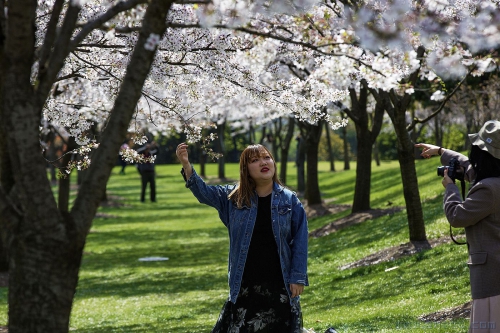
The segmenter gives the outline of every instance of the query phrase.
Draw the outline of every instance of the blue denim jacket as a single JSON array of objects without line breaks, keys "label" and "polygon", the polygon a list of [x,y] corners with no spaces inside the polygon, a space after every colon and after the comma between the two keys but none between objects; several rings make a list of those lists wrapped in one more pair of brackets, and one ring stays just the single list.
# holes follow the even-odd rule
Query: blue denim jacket
[{"label": "blue denim jacket", "polygon": [[[190,189],[199,202],[206,204],[217,209],[221,220],[228,230],[230,242],[228,276],[230,291],[229,300],[235,304],[239,292],[248,251],[257,213],[257,205],[256,198],[252,202],[251,207],[243,207],[239,209],[228,196],[236,185],[215,186],[206,184],[197,174],[194,169],[191,176],[186,182],[186,187]],[[308,285],[307,266],[308,244],[308,230],[306,213],[295,193],[276,183],[273,188],[271,208],[272,228],[278,247],[284,281],[292,304],[298,301],[299,297],[292,299],[289,287],[289,283]]]}]

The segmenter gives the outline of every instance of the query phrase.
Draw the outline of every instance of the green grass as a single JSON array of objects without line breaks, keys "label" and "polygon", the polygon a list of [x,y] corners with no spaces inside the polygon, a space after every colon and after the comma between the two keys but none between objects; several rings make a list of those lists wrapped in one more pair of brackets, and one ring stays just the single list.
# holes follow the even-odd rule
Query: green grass
[{"label": "green grass", "polygon": [[[71,331],[80,333],[129,332],[162,332],[185,333],[210,331],[228,294],[227,277],[228,234],[212,208],[199,204],[185,187],[179,172],[180,165],[157,166],[158,202],[140,204],[139,199],[140,179],[133,167],[129,166],[126,175],[119,175],[116,167],[108,185],[110,197],[119,197],[123,207],[100,207],[100,213],[114,216],[96,218],[86,245],[71,321]],[[403,211],[347,228],[325,237],[309,240],[309,271],[311,287],[307,287],[301,301],[305,327],[321,332],[331,325],[343,332],[466,332],[468,324],[467,319],[433,324],[419,322],[418,316],[463,303],[470,299],[466,258],[466,248],[448,244],[391,262],[340,271],[339,267],[385,248],[408,242],[407,212]],[[442,211],[442,186],[435,170],[439,160],[418,160],[417,169],[428,238],[447,236],[448,225]],[[404,206],[398,162],[386,161],[379,167],[373,165],[372,188],[372,208],[384,208],[390,200],[394,205]],[[352,200],[356,166],[353,162],[349,171],[328,172],[328,163],[321,163],[319,176],[322,195],[340,204],[350,204]],[[309,220],[309,229],[313,230],[349,213],[342,213]],[[6,289],[0,287],[2,303],[0,322],[6,322]],[[141,262],[137,259],[149,256],[169,257],[169,261]],[[295,168],[290,163],[288,180],[290,188],[296,185]],[[237,165],[231,164],[226,167],[227,177],[237,179]],[[216,175],[216,164],[207,168],[207,175]],[[336,167],[339,171],[344,166],[340,163]]]}]

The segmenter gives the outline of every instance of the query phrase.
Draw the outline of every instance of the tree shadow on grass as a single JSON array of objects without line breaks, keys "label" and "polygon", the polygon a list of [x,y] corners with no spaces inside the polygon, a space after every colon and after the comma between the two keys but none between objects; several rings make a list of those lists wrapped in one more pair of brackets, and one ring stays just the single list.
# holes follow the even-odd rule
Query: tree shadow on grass
[{"label": "tree shadow on grass", "polygon": [[[329,282],[330,285],[322,288],[332,289],[337,285],[342,285],[348,280],[355,278],[363,286],[363,277],[380,273],[389,272],[408,260],[418,261],[426,257],[422,254],[443,244],[452,242],[449,236],[439,238],[421,242],[409,242],[386,248],[371,254],[354,262],[349,263],[339,267],[339,271],[347,271]],[[394,232],[393,227],[390,223],[380,223],[378,217],[389,216],[382,220],[386,222],[395,214],[398,219],[403,215],[395,213],[403,211],[402,207],[392,207],[388,209],[378,209],[350,215],[335,220],[311,232],[309,237],[316,238],[323,237],[349,227],[358,228],[365,221],[371,221],[370,235],[351,232],[343,236],[350,238],[343,241],[354,246],[363,243],[368,243],[388,233]],[[397,280],[391,281],[391,287],[351,294],[344,297],[336,297],[335,301],[339,304],[348,303],[353,304],[377,300],[382,302],[388,298],[395,296],[405,289],[406,282]],[[465,303],[450,309],[445,309],[426,315],[421,315],[418,320],[425,322],[439,322],[461,318],[467,318],[470,313],[470,307]],[[422,273],[422,278],[420,282],[412,281],[411,283],[413,288],[425,287],[427,281],[432,281],[434,272],[427,271]],[[446,291],[445,285],[442,289],[434,287],[427,291],[434,294]],[[440,197],[430,198],[432,208],[436,205],[436,201],[442,201]],[[454,237],[463,240],[463,235]],[[324,212],[329,215],[328,207]],[[432,212],[432,217],[436,216],[436,212]],[[315,254],[321,254],[324,249]],[[413,322],[418,318],[412,318]]]},{"label": "tree shadow on grass", "polygon": [[[326,236],[341,229],[370,220],[372,220],[385,215],[392,215],[403,210],[403,208],[399,207],[392,207],[387,209],[373,209],[366,211],[351,214],[347,216],[331,222],[311,232],[310,232],[309,236],[315,238]],[[330,212],[333,208],[329,208],[328,211]],[[338,209],[343,210],[344,206]]]}]

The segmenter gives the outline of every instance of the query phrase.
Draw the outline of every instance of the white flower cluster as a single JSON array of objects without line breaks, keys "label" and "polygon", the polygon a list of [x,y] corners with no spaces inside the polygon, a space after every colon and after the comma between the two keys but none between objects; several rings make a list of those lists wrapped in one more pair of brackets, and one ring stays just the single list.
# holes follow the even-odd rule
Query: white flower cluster
[{"label": "white flower cluster", "polygon": [[[335,129],[346,125],[346,120],[333,117],[324,111],[327,104],[348,99],[348,89],[359,89],[361,82],[366,82],[370,88],[395,91],[402,94],[414,94],[414,83],[404,84],[409,75],[418,71],[419,78],[438,83],[441,78],[461,77],[472,69],[473,76],[497,69],[497,62],[487,54],[478,56],[474,52],[497,48],[500,43],[500,13],[497,1],[458,0],[454,1],[426,0],[417,6],[413,1],[366,0],[359,11],[355,12],[337,1],[324,5],[305,0],[275,1],[216,0],[206,5],[173,5],[167,19],[170,26],[164,36],[151,34],[143,47],[157,53],[129,130],[136,134],[134,141],[140,145],[148,139],[140,133],[148,132],[166,134],[174,131],[186,133],[190,142],[203,141],[202,130],[211,124],[231,124],[238,131],[282,117],[293,117],[313,123],[323,118]],[[76,138],[79,144],[85,146],[107,122],[138,37],[147,4],[145,3],[118,15],[99,29],[94,30],[66,60],[58,81],[45,104],[43,118]],[[97,18],[120,1],[76,0],[70,3],[81,7],[79,18],[83,24]],[[38,1],[36,47],[42,45],[54,0]],[[228,29],[209,28],[215,24],[244,27],[259,32],[258,36]],[[415,49],[422,44],[427,49],[423,59],[417,59]],[[430,99],[437,101],[444,99],[445,93],[439,88]],[[177,28],[182,24],[192,26],[198,24],[204,28]],[[33,83],[37,79],[38,63],[33,68]],[[133,151],[121,155],[134,161]],[[75,168],[84,168],[88,160]],[[269,34],[276,38],[265,38]]]},{"label": "white flower cluster", "polygon": [[148,156],[146,156],[137,152],[136,150],[129,148],[121,148],[119,152],[119,154],[123,160],[129,163],[154,163],[155,159],[156,159],[156,155]]},{"label": "white flower cluster", "polygon": [[[68,152],[63,155],[71,154],[72,158],[67,165],[63,167],[64,172],[58,169],[58,178],[65,178],[75,169],[81,171],[86,169],[91,165],[91,160],[88,155],[92,149],[97,149],[99,146],[99,144],[95,142],[92,142],[88,144],[80,147],[74,150]],[[80,157],[77,156],[80,155]]]}]

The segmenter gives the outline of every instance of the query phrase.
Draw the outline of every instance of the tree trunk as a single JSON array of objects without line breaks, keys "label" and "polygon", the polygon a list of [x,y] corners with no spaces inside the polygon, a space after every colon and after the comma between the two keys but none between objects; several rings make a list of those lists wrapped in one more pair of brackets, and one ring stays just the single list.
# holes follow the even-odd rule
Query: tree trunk
[{"label": "tree trunk", "polygon": [[[6,120],[3,114],[3,109],[4,108],[0,107],[0,185],[6,193],[9,193],[13,187],[15,183],[13,176],[10,160],[8,153],[7,139],[6,134],[4,127]],[[0,239],[0,272],[4,272],[8,271],[8,254],[6,246],[7,242],[5,233],[2,233]],[[0,64],[2,63],[1,60],[1,51],[0,54]],[[0,81],[0,92],[1,90],[1,80]],[[1,93],[0,95],[0,103],[1,101]],[[0,71],[2,71],[1,66],[0,67]]]},{"label": "tree trunk", "polygon": [[[64,178],[60,177],[58,184],[58,207],[61,212],[69,212],[69,204],[71,177],[71,175],[64,173],[67,176]],[[70,137],[67,143],[66,153],[73,150],[77,148],[76,141],[74,137]],[[62,160],[62,167],[64,167],[76,156],[70,153],[64,156]],[[81,173],[77,176],[81,177]]]},{"label": "tree trunk", "polygon": [[379,145],[378,140],[376,140],[373,146],[373,157],[376,163],[376,166],[380,166],[381,162],[380,161],[380,156]]},{"label": "tree trunk", "polygon": [[262,130],[261,137],[259,141],[259,144],[263,145],[265,140],[266,140],[267,132],[267,127],[264,123],[264,125],[262,125]]},{"label": "tree trunk", "polygon": [[427,241],[423,215],[419,192],[418,183],[415,166],[415,162],[413,152],[413,148],[405,147],[398,145],[398,157],[401,170],[401,174],[406,205],[408,220],[410,241]]},{"label": "tree trunk", "polygon": [[9,17],[14,17],[20,21],[9,20],[9,37],[6,41],[5,50],[5,70],[2,108],[10,112],[5,118],[7,131],[9,155],[15,182],[14,191],[5,194],[12,200],[17,202],[18,217],[15,221],[2,215],[2,231],[9,239],[9,333],[34,332],[67,332],[68,328],[72,301],[76,288],[79,264],[84,243],[75,236],[75,225],[58,210],[46,172],[46,162],[42,156],[39,145],[39,137],[40,111],[30,83],[31,70],[34,52],[36,2],[28,1],[16,1],[9,8]]},{"label": "tree trunk", "polygon": [[[76,287],[83,248],[102,194],[116,161],[116,157],[141,94],[141,90],[153,62],[155,53],[143,48],[151,33],[162,36],[166,29],[166,17],[171,5],[171,1],[153,0],[148,5],[140,34],[106,128],[103,132],[101,146],[94,156],[90,167],[70,213],[61,212],[58,208],[47,176],[46,163],[40,152],[39,135],[41,112],[47,92],[53,84],[46,75],[36,88],[31,85],[31,79],[35,48],[35,23],[37,2],[17,0],[9,4],[8,33],[3,50],[1,78],[2,83],[0,113],[6,134],[8,151],[15,183],[12,191],[6,191],[5,183],[0,184],[0,229],[2,236],[9,238],[9,333],[43,332],[68,333],[71,309]],[[76,23],[78,6],[69,5],[66,13],[71,11]],[[52,56],[65,58],[68,54],[63,52]],[[61,31],[61,35],[72,35],[72,31]],[[59,72],[58,68],[51,67],[46,70]]]},{"label": "tree trunk", "polygon": [[272,131],[271,136],[272,134],[272,153],[276,160],[276,162],[281,163],[281,148],[284,143],[283,144],[284,139],[281,134],[282,133],[283,123],[283,118],[277,118],[279,119],[273,121],[274,129],[271,127]]},{"label": "tree trunk", "polygon": [[330,167],[330,171],[333,172],[335,171],[334,160],[334,156],[331,142],[330,133],[330,128],[328,122],[325,122],[325,128],[327,139],[327,144],[328,152]]},{"label": "tree trunk", "polygon": [[200,171],[199,175],[204,178],[206,178],[206,159],[207,155],[204,149],[200,147],[199,152],[200,170]]},{"label": "tree trunk", "polygon": [[218,178],[222,180],[226,179],[225,174],[225,154],[226,154],[224,142],[225,128],[226,123],[225,120],[222,124],[218,124],[217,127],[217,135],[218,137],[216,141],[217,143],[217,150],[221,155],[218,160]]},{"label": "tree trunk", "polygon": [[287,176],[287,166],[289,151],[294,132],[295,122],[294,118],[288,118],[287,132],[285,138],[281,140],[280,159],[281,160],[280,165],[280,179],[286,186]]},{"label": "tree trunk", "polygon": [[[9,279],[9,332],[15,333],[28,332],[68,332],[72,303],[78,280],[78,275],[84,243],[78,241],[76,230],[62,229],[60,233],[52,229],[41,229],[35,237],[29,229],[15,236],[16,240],[10,250],[10,265],[15,268],[10,270]],[[73,221],[63,220],[55,210],[52,225],[74,225]],[[33,223],[29,219],[22,223]]]},{"label": "tree trunk", "polygon": [[354,198],[352,208],[352,213],[364,211],[371,209],[370,204],[372,149],[381,128],[383,120],[384,104],[377,102],[372,116],[370,116],[367,108],[368,90],[367,83],[362,80],[362,85],[359,91],[359,97],[355,89],[349,89],[352,108],[350,109],[344,106],[343,109],[355,124],[356,131],[357,145],[356,184],[355,185]]},{"label": "tree trunk", "polygon": [[[58,182],[58,206],[61,212],[68,212],[69,210],[69,206],[70,184],[70,180],[71,176],[67,175],[65,178],[61,177]],[[65,159],[63,159],[64,163]]]},{"label": "tree trunk", "polygon": [[304,193],[306,188],[305,185],[306,181],[305,180],[305,170],[306,150],[306,146],[304,140],[302,136],[299,136],[296,138],[297,142],[297,156],[296,160],[297,174],[297,192],[300,193]]},{"label": "tree trunk", "polygon": [[318,125],[306,124],[300,125],[305,127],[307,131],[305,141],[305,145],[307,165],[306,169],[307,177],[305,193],[305,197],[308,203],[308,205],[321,204],[321,195],[319,187],[318,174],[318,156],[319,144],[323,127],[320,121]]},{"label": "tree trunk", "polygon": [[249,143],[250,145],[255,144],[255,139],[256,135],[255,134],[255,130],[253,126],[251,120],[249,124],[249,129],[248,133],[249,137]]},{"label": "tree trunk", "polygon": [[435,144],[438,146],[442,146],[443,144],[443,130],[439,120],[439,116],[435,116],[437,117],[434,117],[434,126],[435,132],[434,130],[435,136]]},{"label": "tree trunk", "polygon": [[[373,143],[372,142],[373,158],[376,162],[376,166],[380,166],[380,161],[379,146],[377,138],[379,133],[382,126],[383,118],[383,113],[382,115],[382,119],[380,119],[380,126],[377,133],[376,134],[375,138],[372,137]],[[374,124],[374,122],[378,120],[376,119],[378,118],[374,117],[372,113],[370,113],[369,116],[371,123]],[[382,109],[382,113],[384,112],[383,105],[379,105]]]},{"label": "tree trunk", "polygon": [[357,140],[357,154],[356,177],[354,196],[352,208],[352,213],[369,210],[370,208],[371,173],[372,151],[372,144],[370,132],[356,124]]},{"label": "tree trunk", "polygon": [[[341,132],[342,130],[342,135],[344,151],[344,170],[350,170],[349,153],[349,147],[347,139],[347,131],[346,127],[342,127]],[[345,119],[345,115],[342,113],[341,117]]]},{"label": "tree trunk", "polygon": [[416,173],[414,153],[415,149],[414,145],[406,128],[407,124],[404,109],[391,109],[388,113],[393,123],[398,141],[397,148],[403,186],[403,189],[407,212],[409,231],[409,237],[411,242],[416,241],[420,242],[427,241],[422,208],[420,198],[417,175]]}]

